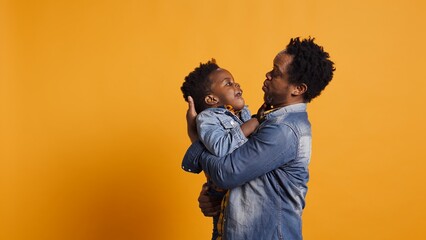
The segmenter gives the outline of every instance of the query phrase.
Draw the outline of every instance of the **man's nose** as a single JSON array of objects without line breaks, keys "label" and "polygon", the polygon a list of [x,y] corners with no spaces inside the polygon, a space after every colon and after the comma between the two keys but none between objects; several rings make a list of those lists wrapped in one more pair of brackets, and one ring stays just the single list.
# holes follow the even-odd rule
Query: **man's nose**
[{"label": "man's nose", "polygon": [[265,75],[268,80],[269,80],[273,79],[271,77],[271,72],[267,72]]}]

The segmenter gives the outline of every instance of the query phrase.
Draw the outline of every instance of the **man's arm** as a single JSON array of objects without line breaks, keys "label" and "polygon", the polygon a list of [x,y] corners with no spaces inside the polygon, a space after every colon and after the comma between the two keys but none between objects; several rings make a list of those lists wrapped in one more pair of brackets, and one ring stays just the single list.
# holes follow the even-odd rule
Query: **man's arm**
[{"label": "man's arm", "polygon": [[[222,197],[212,196],[208,194],[209,187],[207,183],[202,185],[202,189],[198,197],[199,207],[204,215],[204,216],[208,217],[212,217],[216,216],[220,213]],[[197,114],[195,110],[193,99],[189,95],[188,100],[188,109],[186,114],[187,126],[188,135],[190,138],[191,142],[198,141],[198,136],[196,128],[196,116]]]},{"label": "man's arm", "polygon": [[297,139],[293,130],[286,125],[271,124],[266,121],[257,132],[253,134],[245,144],[230,154],[223,157],[217,157],[211,154],[203,148],[202,144],[196,142],[192,144],[185,155],[183,162],[184,169],[189,168],[194,172],[204,170],[219,187],[227,189],[233,188],[271,171],[296,158],[297,144]]}]

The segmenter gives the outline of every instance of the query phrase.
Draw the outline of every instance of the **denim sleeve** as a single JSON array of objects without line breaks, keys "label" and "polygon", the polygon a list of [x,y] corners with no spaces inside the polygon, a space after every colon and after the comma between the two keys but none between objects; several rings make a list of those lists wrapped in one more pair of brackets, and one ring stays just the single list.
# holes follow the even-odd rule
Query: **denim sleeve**
[{"label": "denim sleeve", "polygon": [[251,119],[251,115],[252,116],[250,111],[246,105],[242,110],[241,113],[241,118],[243,122],[245,122]]},{"label": "denim sleeve", "polygon": [[220,157],[226,155],[230,153],[245,143],[247,139],[244,135],[238,122],[233,119],[225,114],[221,114],[215,113],[211,111],[203,111],[198,115],[196,120],[197,124],[197,130],[201,141],[212,154]]},{"label": "denim sleeve", "polygon": [[202,170],[199,160],[202,153],[202,152],[206,150],[205,146],[199,141],[195,141],[197,142],[192,143],[185,154],[184,158],[182,162],[182,169],[188,172],[195,173],[200,173]]},{"label": "denim sleeve", "polygon": [[247,143],[230,154],[223,157],[217,157],[205,151],[199,151],[193,162],[201,165],[202,169],[207,173],[218,187],[229,189],[239,186],[249,181],[267,173],[295,159],[297,154],[297,138],[295,132],[287,125],[268,124],[264,126],[251,136]]}]

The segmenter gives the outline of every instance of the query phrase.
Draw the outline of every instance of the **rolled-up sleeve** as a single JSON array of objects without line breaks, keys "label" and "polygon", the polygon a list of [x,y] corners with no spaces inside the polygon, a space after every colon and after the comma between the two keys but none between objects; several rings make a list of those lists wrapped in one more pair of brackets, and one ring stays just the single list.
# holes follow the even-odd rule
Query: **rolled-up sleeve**
[{"label": "rolled-up sleeve", "polygon": [[182,169],[188,172],[195,173],[199,173],[203,170],[200,164],[199,160],[201,156],[202,153],[205,149],[204,145],[200,141],[196,141],[189,147],[184,156],[182,163]]}]

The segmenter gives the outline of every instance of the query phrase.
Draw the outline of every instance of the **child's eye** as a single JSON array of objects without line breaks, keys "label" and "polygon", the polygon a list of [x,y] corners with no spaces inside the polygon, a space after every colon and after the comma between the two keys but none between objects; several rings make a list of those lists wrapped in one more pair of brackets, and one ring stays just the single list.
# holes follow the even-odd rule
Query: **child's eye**
[{"label": "child's eye", "polygon": [[228,82],[227,81],[226,86],[233,86],[233,83],[232,82]]}]

